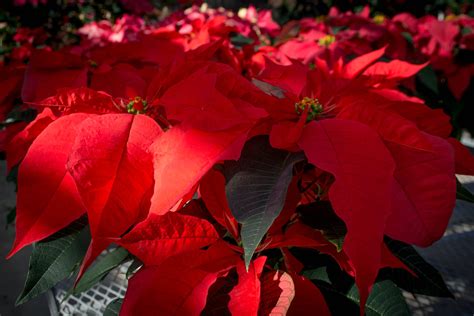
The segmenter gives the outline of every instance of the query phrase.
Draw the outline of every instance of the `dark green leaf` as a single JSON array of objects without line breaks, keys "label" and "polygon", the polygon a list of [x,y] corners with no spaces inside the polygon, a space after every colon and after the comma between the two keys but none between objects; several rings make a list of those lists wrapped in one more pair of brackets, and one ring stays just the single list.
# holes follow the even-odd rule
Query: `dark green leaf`
[{"label": "dark green leaf", "polygon": [[456,180],[457,184],[456,197],[458,199],[473,203],[474,203],[474,196],[468,189],[467,190],[457,178]]},{"label": "dark green leaf", "polygon": [[407,32],[402,32],[401,35],[411,44],[413,44],[413,38],[411,34]]},{"label": "dark green leaf", "polygon": [[428,66],[424,68],[417,74],[417,76],[421,83],[437,95],[439,94],[438,84],[437,79],[436,73],[435,72],[431,66]]},{"label": "dark green leaf", "polygon": [[76,221],[76,222],[45,240],[35,244],[30,258],[29,269],[27,277],[23,291],[18,298],[16,304],[22,304],[51,288],[59,282],[71,275],[75,268],[80,263],[84,256],[90,241],[90,236],[89,229],[85,225],[85,220]]},{"label": "dark green leaf", "polygon": [[247,45],[253,44],[254,42],[254,40],[250,38],[246,37],[241,34],[237,34],[237,35],[231,37],[231,43],[235,46],[241,47]]},{"label": "dark green leaf", "polygon": [[[365,306],[365,314],[368,316],[399,316],[410,315],[409,309],[399,288],[391,281],[386,280],[384,281],[376,282],[373,287]],[[358,308],[360,301],[359,293],[354,283],[347,291],[342,290],[326,282],[318,280],[314,282],[321,290],[331,310],[334,315],[340,314],[347,315],[358,314]]]},{"label": "dark green leaf", "polygon": [[325,254],[313,249],[292,247],[288,250],[298,261],[302,263],[304,268],[301,272],[302,275],[312,280],[324,281],[330,284],[337,284],[337,287],[341,289],[349,289],[354,283],[354,278],[341,269],[340,266],[332,256]]},{"label": "dark green leaf", "polygon": [[330,202],[326,201],[318,201],[305,205],[299,206],[297,210],[300,215],[303,222],[311,227],[322,231],[325,238],[336,246],[338,251],[342,250],[343,243],[347,230],[345,223],[337,216],[331,206]]},{"label": "dark green leaf", "polygon": [[415,277],[407,271],[400,269],[383,269],[380,274],[380,277],[389,279],[396,283],[398,287],[402,288],[410,292],[432,296],[445,297],[454,297],[447,287],[442,277],[437,270],[422,258],[413,247],[400,241],[392,240],[387,238],[386,243],[391,252],[396,256],[419,277]]},{"label": "dark green leaf", "polygon": [[320,267],[313,269],[304,271],[302,274],[307,278],[313,280],[317,280],[324,281],[328,283],[331,283],[326,267]]},{"label": "dark green leaf", "polygon": [[[303,275],[311,280],[319,287],[323,294],[333,315],[358,315],[360,299],[353,277],[344,272],[334,260],[325,260],[323,256],[319,256],[312,265],[311,261],[301,261],[308,265],[313,267],[304,271]],[[389,280],[377,279],[370,294],[366,303],[366,315],[370,316],[379,315],[409,315],[407,307],[401,291]],[[302,255],[308,257],[303,253],[294,253],[300,261]]]},{"label": "dark green leaf", "polygon": [[34,109],[30,109],[24,110],[24,108],[20,106],[16,106],[8,113],[6,121],[7,121],[9,125],[10,123],[22,121],[26,122],[30,122],[34,120],[38,112]]},{"label": "dark green leaf", "polygon": [[284,91],[280,88],[272,85],[266,82],[253,78],[252,83],[258,88],[267,94],[271,96],[278,97],[276,98],[283,99],[285,96]]},{"label": "dark green leaf", "polygon": [[103,314],[103,316],[118,316],[123,302],[123,299],[115,299],[108,304]]},{"label": "dark green leaf", "polygon": [[332,315],[359,315],[359,306],[354,302],[347,297],[344,292],[337,289],[332,285],[326,282],[319,280],[313,280],[313,282],[320,290],[323,295],[326,302]]},{"label": "dark green leaf", "polygon": [[331,236],[325,235],[325,238],[334,245],[336,246],[338,252],[340,252],[342,250],[344,239],[345,236]]},{"label": "dark green leaf", "polygon": [[292,170],[295,163],[304,159],[303,154],[297,154],[275,149],[270,146],[267,136],[258,136],[247,142],[243,149],[241,157],[238,162],[227,162],[224,166],[224,172],[227,178],[226,193],[230,208],[237,221],[242,224],[241,235],[244,251],[244,257],[247,267],[260,242],[273,222],[280,213],[284,205],[288,187],[292,179]]},{"label": "dark green leaf", "polygon": [[349,27],[345,26],[336,26],[332,27],[332,33],[335,35],[342,31],[346,30]]},{"label": "dark green leaf", "polygon": [[472,29],[468,27],[464,27],[461,31],[462,35],[467,35],[472,33],[473,31]]},{"label": "dark green leaf", "polygon": [[104,256],[99,258],[93,266],[85,272],[83,276],[77,284],[71,293],[76,294],[85,291],[89,289],[102,279],[112,270],[118,266],[128,258],[129,258],[129,254],[127,250],[123,248],[119,247],[104,255]]},{"label": "dark green leaf", "polygon": [[126,278],[129,279],[132,275],[138,271],[138,269],[142,267],[143,265],[143,264],[140,260],[135,258],[132,262],[128,269],[126,273]]},{"label": "dark green leaf", "polygon": [[293,247],[289,250],[299,261],[303,263],[306,269],[302,274],[311,280],[320,288],[331,311],[332,315],[359,315],[359,308],[358,304],[349,299],[346,295],[354,285],[354,278],[343,271],[333,258],[327,255],[319,254],[314,250]]},{"label": "dark green leaf", "polygon": [[[410,315],[408,307],[401,291],[394,283],[388,280],[374,283],[365,307],[367,316],[373,316],[384,315],[388,316],[403,315]],[[347,295],[350,299],[358,304],[360,300],[358,291],[356,286],[353,286]]]}]

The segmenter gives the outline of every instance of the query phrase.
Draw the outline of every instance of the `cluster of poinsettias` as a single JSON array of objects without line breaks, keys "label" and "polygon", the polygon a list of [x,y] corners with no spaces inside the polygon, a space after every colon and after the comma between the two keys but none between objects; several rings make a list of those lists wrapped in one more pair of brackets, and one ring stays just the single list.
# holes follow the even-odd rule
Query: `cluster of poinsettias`
[{"label": "cluster of poinsettias", "polygon": [[431,66],[440,73],[440,80],[446,80],[450,90],[456,98],[460,99],[468,87],[471,79],[474,75],[474,66],[472,59],[466,58],[474,51],[474,19],[464,15],[457,16],[449,15],[442,21],[430,14],[419,19],[408,13],[400,13],[392,17],[387,17],[379,14],[371,16],[370,8],[367,6],[358,13],[348,12],[341,12],[334,6],[326,17],[312,18],[306,18],[296,21],[291,21],[284,26],[276,41],[277,48],[273,49],[264,47],[260,50],[272,51],[274,59],[287,62],[289,58],[298,60],[306,64],[314,63],[315,58],[321,58],[332,64],[342,57],[349,55],[360,55],[387,45],[387,56],[404,60],[421,62],[430,61]]},{"label": "cluster of poinsettias", "polygon": [[[375,50],[348,61],[313,57],[311,67],[291,57],[279,62],[250,47],[276,34],[267,14],[237,17],[217,11],[210,17],[198,11],[155,29],[127,43],[103,43],[99,46],[75,47],[61,51],[35,51],[19,83],[5,88],[2,103],[21,89],[22,109],[35,109],[39,115],[29,123],[10,124],[4,132],[8,167],[19,166],[16,237],[10,256],[29,244],[41,241],[87,214],[92,239],[78,275],[79,279],[100,253],[113,244],[124,247],[144,264],[132,277],[121,310],[122,315],[275,314],[304,315],[308,312],[330,314],[319,288],[302,274],[306,266],[291,252],[296,248],[311,249],[330,256],[344,272],[356,279],[362,312],[379,270],[386,267],[409,269],[385,246],[384,237],[426,247],[442,236],[454,206],[456,195],[456,174],[474,174],[474,158],[456,139],[450,138],[451,128],[448,117],[440,110],[429,109],[421,99],[400,92],[398,85],[424,67],[398,60],[380,61],[387,48]],[[341,248],[315,219],[328,207],[344,224]],[[239,45],[233,34],[240,31],[255,42]],[[282,56],[288,55],[281,46],[267,46]]]}]

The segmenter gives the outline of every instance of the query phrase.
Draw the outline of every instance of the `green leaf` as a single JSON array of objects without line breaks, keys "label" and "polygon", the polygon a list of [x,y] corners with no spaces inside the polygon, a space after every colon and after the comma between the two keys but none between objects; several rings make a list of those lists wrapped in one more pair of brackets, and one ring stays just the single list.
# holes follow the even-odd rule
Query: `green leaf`
[{"label": "green leaf", "polygon": [[469,202],[474,203],[474,196],[469,190],[465,188],[461,182],[457,179],[456,180],[457,185],[456,192],[456,198],[462,200]]},{"label": "green leaf", "polygon": [[434,70],[431,66],[427,66],[421,70],[417,75],[417,77],[424,86],[425,86],[437,95],[439,94],[439,92],[437,78],[436,74]]},{"label": "green leaf", "polygon": [[[365,315],[370,316],[401,316],[410,315],[410,312],[400,289],[392,282],[388,280],[384,280],[375,283],[369,296],[365,306]],[[320,288],[330,308],[334,315],[339,314],[358,314],[357,310],[360,302],[360,298],[357,288],[354,283],[348,290],[342,290],[324,281],[315,281],[314,283]],[[354,312],[349,313],[349,309]]]},{"label": "green leaf", "polygon": [[302,273],[303,276],[311,280],[317,280],[324,281],[328,283],[331,283],[326,267],[318,267],[318,268],[307,270]]},{"label": "green leaf", "polygon": [[326,282],[319,280],[313,280],[313,282],[320,290],[323,295],[326,302],[332,315],[359,315],[359,307],[357,303],[351,300],[346,296],[345,292],[338,289],[332,285]]},{"label": "green leaf", "polygon": [[409,42],[407,43],[413,44],[413,38],[411,34],[407,32],[402,32],[401,35]]},{"label": "green leaf", "polygon": [[336,35],[337,34],[342,31],[346,30],[349,27],[345,26],[333,26],[332,29],[332,34]]},{"label": "green leaf", "polygon": [[272,85],[266,82],[253,78],[252,83],[258,88],[267,94],[275,97],[281,99],[285,98],[285,95],[284,90],[278,87]]},{"label": "green leaf", "polygon": [[85,291],[89,289],[104,278],[109,272],[121,264],[125,260],[129,258],[129,254],[127,250],[123,248],[118,247],[99,259],[91,268],[86,271],[76,286],[72,291],[73,294],[77,294]]},{"label": "green leaf", "polygon": [[118,316],[123,302],[123,299],[115,299],[108,304],[103,314],[103,316]]},{"label": "green leaf", "polygon": [[254,40],[241,34],[236,34],[238,35],[233,36],[230,38],[231,42],[234,46],[243,47],[241,46],[249,45],[254,43]]},{"label": "green leaf", "polygon": [[336,246],[338,252],[342,251],[343,244],[344,240],[344,236],[330,236],[324,235],[326,239],[334,245]]},{"label": "green leaf", "polygon": [[331,311],[332,315],[359,315],[359,305],[348,298],[347,294],[354,285],[354,278],[345,273],[331,256],[327,255],[319,254],[314,250],[293,247],[289,250],[308,269],[302,272],[303,276],[307,277],[316,285],[317,285],[323,294],[328,305]]},{"label": "green leaf", "polygon": [[126,273],[126,278],[129,279],[135,273],[143,266],[143,264],[139,259],[135,258],[130,265]]},{"label": "green leaf", "polygon": [[[401,315],[410,315],[408,307],[401,291],[394,283],[388,280],[385,280],[374,284],[366,304],[366,315],[369,316],[385,315],[390,316]],[[356,286],[353,286],[347,295],[350,299],[358,304],[360,300],[359,294]]]},{"label": "green leaf", "polygon": [[471,28],[467,27],[463,27],[461,31],[462,36],[463,35],[467,35],[472,33],[474,31]]},{"label": "green leaf", "polygon": [[238,162],[225,162],[224,167],[224,173],[227,179],[226,194],[230,208],[237,221],[242,224],[241,233],[245,261],[247,268],[257,247],[268,230],[283,208],[288,188],[293,176],[292,171],[294,164],[304,159],[303,154],[297,154],[275,149],[270,146],[267,136],[257,136],[248,141],[243,149],[241,157]]},{"label": "green leaf", "polygon": [[81,219],[71,224],[71,225],[43,241],[39,242],[34,245],[30,260],[28,273],[24,288],[17,300],[16,304],[18,305],[26,302],[49,289],[70,275],[80,263],[84,256],[90,241],[90,235],[88,227],[85,227],[86,223],[84,219]]},{"label": "green leaf", "polygon": [[453,294],[448,289],[442,277],[437,270],[422,258],[413,247],[402,242],[386,238],[386,244],[393,254],[398,257],[401,261],[417,275],[417,277],[402,269],[383,269],[380,274],[380,277],[387,278],[396,283],[398,287],[402,288],[410,292],[432,296],[445,297],[449,297],[454,298]]},{"label": "green leaf", "polygon": [[[322,257],[318,257],[314,263],[318,265],[304,271],[303,275],[311,280],[319,287],[323,294],[333,315],[359,315],[359,310],[360,299],[358,290],[353,278],[343,271],[335,261],[331,259],[328,261]],[[372,289],[365,306],[367,316],[382,315],[410,315],[402,294],[399,288],[391,281],[378,278]],[[299,260],[302,254],[294,253]],[[302,261],[307,267],[308,261]],[[309,252],[303,256],[308,257]],[[309,262],[309,266],[313,265]]]}]

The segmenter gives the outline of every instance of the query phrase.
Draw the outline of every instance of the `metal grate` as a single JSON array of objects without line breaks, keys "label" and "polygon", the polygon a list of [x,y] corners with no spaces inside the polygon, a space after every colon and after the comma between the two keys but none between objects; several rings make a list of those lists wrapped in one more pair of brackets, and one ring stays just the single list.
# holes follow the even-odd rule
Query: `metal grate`
[{"label": "metal grate", "polygon": [[110,302],[117,298],[123,298],[125,294],[128,282],[126,278],[126,273],[131,262],[128,262],[115,269],[108,274],[106,278],[88,290],[78,295],[68,295],[68,291],[73,284],[73,280],[69,280],[59,283],[49,294],[49,303],[52,316],[102,316],[105,309]]}]

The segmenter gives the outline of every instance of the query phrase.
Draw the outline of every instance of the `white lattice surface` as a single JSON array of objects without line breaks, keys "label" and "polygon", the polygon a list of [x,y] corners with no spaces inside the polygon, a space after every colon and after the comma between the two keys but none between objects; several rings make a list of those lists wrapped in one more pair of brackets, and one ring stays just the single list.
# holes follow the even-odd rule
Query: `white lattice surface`
[{"label": "white lattice surface", "polygon": [[125,263],[108,274],[106,278],[90,289],[78,295],[67,295],[67,291],[71,288],[72,280],[60,283],[50,292],[50,307],[52,316],[101,316],[109,303],[117,298],[123,298],[125,294],[127,285],[126,272],[131,263]]}]

